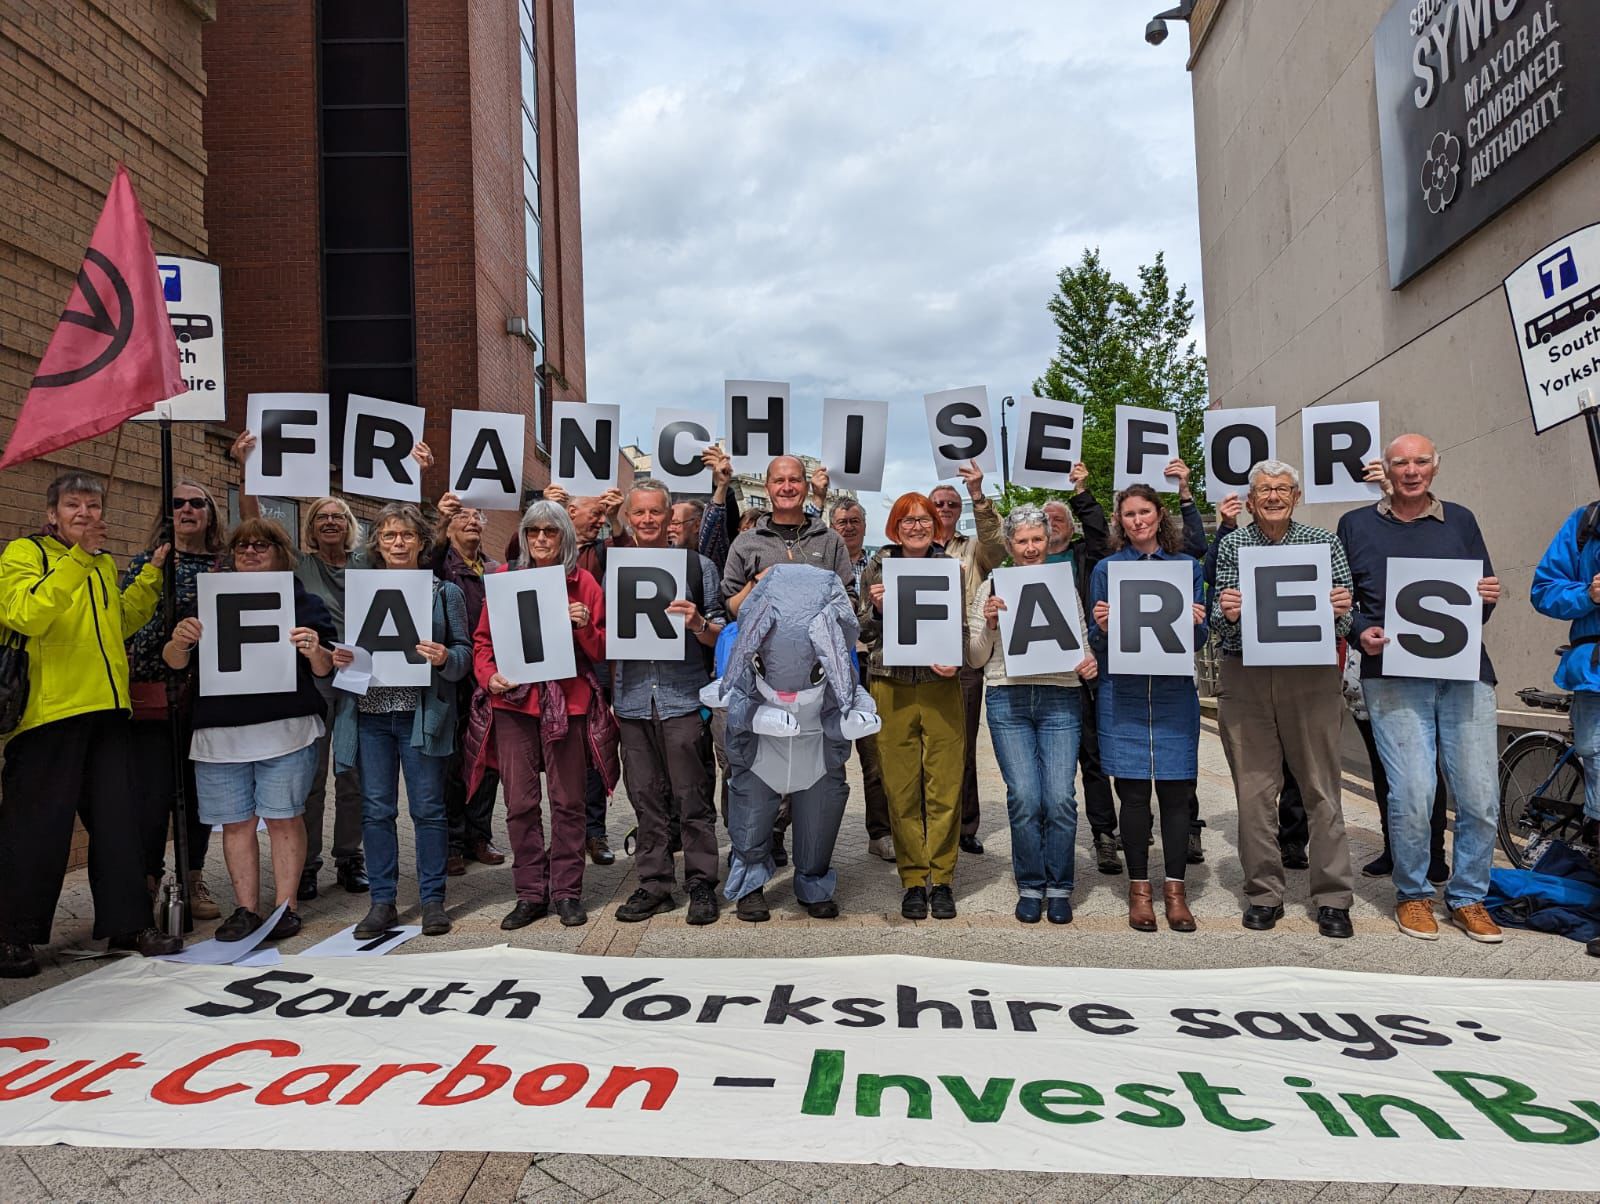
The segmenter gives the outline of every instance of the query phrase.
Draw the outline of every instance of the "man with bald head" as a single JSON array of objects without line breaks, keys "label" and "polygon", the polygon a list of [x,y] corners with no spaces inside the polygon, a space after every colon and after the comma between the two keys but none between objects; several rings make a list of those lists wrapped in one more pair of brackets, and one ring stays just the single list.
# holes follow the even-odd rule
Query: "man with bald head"
[{"label": "man with bald head", "polygon": [[1497,943],[1504,938],[1485,908],[1499,806],[1497,775],[1495,678],[1485,645],[1477,681],[1446,681],[1383,675],[1388,565],[1391,559],[1467,559],[1483,564],[1477,589],[1487,621],[1501,593],[1476,518],[1465,507],[1438,499],[1431,490],[1441,463],[1435,443],[1421,434],[1405,434],[1390,442],[1380,463],[1369,466],[1369,478],[1381,471],[1393,491],[1374,505],[1344,514],[1337,532],[1350,560],[1355,607],[1350,635],[1360,652],[1362,687],[1377,747],[1389,784],[1389,820],[1398,928],[1407,935],[1431,941],[1439,937],[1430,882],[1430,817],[1435,791],[1435,757],[1439,755],[1456,807],[1453,871],[1444,891],[1451,921],[1476,942]]},{"label": "man with bald head", "polygon": [[777,562],[797,562],[828,569],[838,574],[853,604],[857,600],[854,565],[842,538],[819,517],[806,514],[805,504],[809,486],[805,467],[798,457],[785,455],[772,459],[766,473],[766,488],[772,509],[757,520],[754,527],[737,535],[729,549],[721,585],[729,613],[735,617],[759,576]]}]

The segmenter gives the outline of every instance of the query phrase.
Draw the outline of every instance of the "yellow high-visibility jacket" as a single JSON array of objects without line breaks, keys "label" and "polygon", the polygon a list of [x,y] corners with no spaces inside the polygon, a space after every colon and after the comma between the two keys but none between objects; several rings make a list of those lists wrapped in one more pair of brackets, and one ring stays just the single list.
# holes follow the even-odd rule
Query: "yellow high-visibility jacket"
[{"label": "yellow high-visibility jacket", "polygon": [[131,711],[126,640],[153,617],[161,598],[162,571],[147,563],[125,590],[119,590],[117,564],[109,552],[91,556],[78,546],[69,548],[51,536],[12,539],[0,555],[0,623],[27,637],[30,689],[23,718],[13,734],[83,713],[116,709]]}]

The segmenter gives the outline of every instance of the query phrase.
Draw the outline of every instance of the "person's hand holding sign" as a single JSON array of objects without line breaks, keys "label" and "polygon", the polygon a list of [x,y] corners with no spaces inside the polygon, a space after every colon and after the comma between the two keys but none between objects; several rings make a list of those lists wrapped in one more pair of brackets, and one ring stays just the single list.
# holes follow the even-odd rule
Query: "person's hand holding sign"
[{"label": "person's hand holding sign", "polygon": [[1191,468],[1181,459],[1175,458],[1165,468],[1164,475],[1177,479],[1178,483],[1177,491],[1181,501],[1192,500],[1192,493],[1190,487]]},{"label": "person's hand holding sign", "polygon": [[820,464],[812,472],[810,478],[810,489],[816,505],[820,511],[826,508],[826,500],[830,483],[830,477],[826,467]]},{"label": "person's hand holding sign", "polygon": [[1093,618],[1102,631],[1107,631],[1109,627],[1110,604],[1106,601],[1095,602],[1093,613]]},{"label": "person's hand holding sign", "polygon": [[431,640],[423,640],[417,647],[417,655],[421,657],[436,669],[450,658],[450,650],[442,644],[436,644]]},{"label": "person's hand holding sign", "polygon": [[1499,602],[1501,594],[1501,586],[1497,577],[1486,577],[1479,580],[1477,588],[1480,597],[1484,602],[1492,605]]},{"label": "person's hand holding sign", "polygon": [[1081,494],[1087,490],[1087,480],[1089,473],[1087,465],[1080,461],[1075,463],[1069,473],[1069,481],[1075,494]]},{"label": "person's hand holding sign", "polygon": [[933,672],[941,677],[948,678],[955,676],[958,670],[958,666],[935,664],[930,666]]},{"label": "person's hand holding sign", "polygon": [[868,592],[869,598],[875,609],[881,612],[883,609],[883,601],[885,594],[885,584],[881,581],[872,585]]},{"label": "person's hand holding sign", "polygon": [[1382,650],[1389,642],[1382,627],[1368,627],[1361,632],[1359,641],[1363,652],[1370,656],[1378,656],[1382,654]]},{"label": "person's hand holding sign", "polygon": [[1238,589],[1223,589],[1218,596],[1218,604],[1224,619],[1230,622],[1238,622],[1242,612],[1242,592]]},{"label": "person's hand holding sign", "polygon": [[494,672],[487,684],[487,689],[491,695],[500,696],[515,688],[514,684],[498,672]]},{"label": "person's hand holding sign", "polygon": [[1351,592],[1348,588],[1340,586],[1334,588],[1331,594],[1331,601],[1334,616],[1336,620],[1343,617],[1350,612],[1353,606],[1353,600]]},{"label": "person's hand holding sign", "polygon": [[965,485],[970,497],[975,501],[981,499],[983,495],[982,485],[983,481],[983,473],[976,460],[972,459],[967,464],[958,466],[957,471],[958,475]]},{"label": "person's hand holding sign", "polygon": [[991,595],[984,604],[984,615],[988,629],[993,631],[998,629],[998,617],[1000,612],[1006,608],[1004,600],[997,595]]},{"label": "person's hand holding sign", "polygon": [[570,602],[568,610],[570,621],[575,629],[581,629],[587,626],[590,620],[590,611],[582,602]]},{"label": "person's hand holding sign", "polygon": [[1237,493],[1230,493],[1224,497],[1218,508],[1219,526],[1233,527],[1237,525],[1237,521],[1244,508],[1243,497]]}]

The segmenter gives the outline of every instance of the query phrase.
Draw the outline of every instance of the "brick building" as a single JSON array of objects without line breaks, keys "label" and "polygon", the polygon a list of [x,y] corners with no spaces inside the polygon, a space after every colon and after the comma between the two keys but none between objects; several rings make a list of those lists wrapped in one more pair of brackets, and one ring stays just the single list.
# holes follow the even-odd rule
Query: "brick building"
[{"label": "brick building", "polygon": [[[423,405],[438,464],[424,482],[425,498],[444,491],[450,410],[467,407],[521,413],[529,420],[524,482],[536,488],[547,478],[548,402],[584,397],[584,355],[572,0],[490,0],[465,6],[437,0],[346,0],[311,6],[294,0],[232,0],[206,32],[204,59],[211,92],[205,110],[205,144],[211,160],[205,212],[227,309],[228,426],[242,426],[246,396],[253,391],[330,391],[336,443],[348,392]],[[500,546],[515,522],[509,512],[494,517],[490,546]],[[289,500],[284,517],[300,513]]]}]

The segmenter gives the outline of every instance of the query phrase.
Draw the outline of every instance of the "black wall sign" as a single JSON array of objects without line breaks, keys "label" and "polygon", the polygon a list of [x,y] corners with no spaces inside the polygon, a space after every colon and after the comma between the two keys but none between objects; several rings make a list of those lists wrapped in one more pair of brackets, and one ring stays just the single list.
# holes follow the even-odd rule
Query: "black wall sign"
[{"label": "black wall sign", "polygon": [[1600,5],[1591,0],[1397,0],[1381,21],[1375,36],[1375,65],[1391,287],[1399,287],[1600,137]]}]

